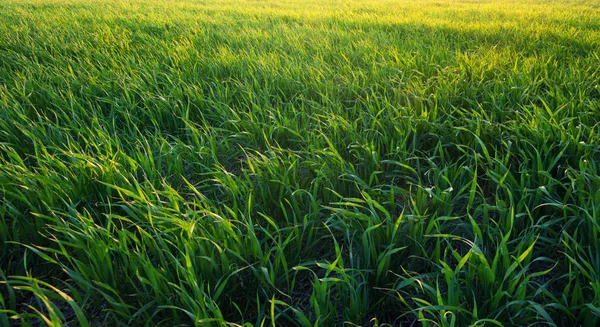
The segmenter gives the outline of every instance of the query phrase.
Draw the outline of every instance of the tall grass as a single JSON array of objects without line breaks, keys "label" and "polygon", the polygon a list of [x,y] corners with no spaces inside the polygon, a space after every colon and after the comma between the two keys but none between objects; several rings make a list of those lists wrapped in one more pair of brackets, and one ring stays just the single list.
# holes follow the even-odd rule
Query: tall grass
[{"label": "tall grass", "polygon": [[220,1],[11,0],[0,2],[0,325],[58,325],[337,326],[345,325],[500,326],[595,326],[600,324],[600,14],[598,1],[385,0],[381,1]]}]

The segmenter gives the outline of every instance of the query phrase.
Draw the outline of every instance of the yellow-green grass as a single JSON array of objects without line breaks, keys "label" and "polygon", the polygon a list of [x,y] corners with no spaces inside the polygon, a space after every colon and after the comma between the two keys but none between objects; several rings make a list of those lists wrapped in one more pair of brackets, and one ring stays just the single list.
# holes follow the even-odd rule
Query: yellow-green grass
[{"label": "yellow-green grass", "polygon": [[367,1],[183,0],[4,0],[0,2],[0,325],[46,325],[349,326],[522,326],[526,325],[597,326],[600,316],[600,1],[371,0]]}]

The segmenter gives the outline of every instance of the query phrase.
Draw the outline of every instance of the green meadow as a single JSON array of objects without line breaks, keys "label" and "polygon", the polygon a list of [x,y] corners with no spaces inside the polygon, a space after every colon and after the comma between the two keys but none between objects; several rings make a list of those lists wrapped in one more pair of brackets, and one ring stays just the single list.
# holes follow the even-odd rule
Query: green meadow
[{"label": "green meadow", "polygon": [[600,1],[591,0],[1,0],[0,5],[0,326],[600,326]]}]

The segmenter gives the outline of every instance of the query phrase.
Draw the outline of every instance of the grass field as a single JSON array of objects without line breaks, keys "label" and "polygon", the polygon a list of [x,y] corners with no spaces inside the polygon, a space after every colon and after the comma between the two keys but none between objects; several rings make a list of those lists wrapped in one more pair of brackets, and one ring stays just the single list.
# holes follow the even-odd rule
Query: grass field
[{"label": "grass field", "polygon": [[531,326],[599,326],[600,320],[600,2],[575,0],[305,0],[1,0],[0,5],[0,326],[147,326]]}]

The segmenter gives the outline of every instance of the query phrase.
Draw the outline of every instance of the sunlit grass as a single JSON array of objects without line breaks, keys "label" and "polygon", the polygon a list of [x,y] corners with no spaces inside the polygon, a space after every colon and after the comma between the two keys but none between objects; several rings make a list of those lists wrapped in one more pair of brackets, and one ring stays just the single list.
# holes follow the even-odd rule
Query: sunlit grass
[{"label": "sunlit grass", "polygon": [[221,1],[11,0],[0,2],[0,325],[67,325],[330,326],[353,325],[492,326],[597,326],[600,322],[600,124],[600,3],[596,1],[443,1],[425,0],[403,1]]}]

